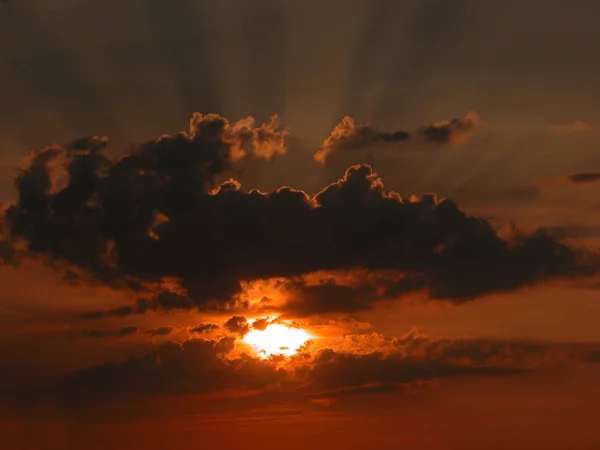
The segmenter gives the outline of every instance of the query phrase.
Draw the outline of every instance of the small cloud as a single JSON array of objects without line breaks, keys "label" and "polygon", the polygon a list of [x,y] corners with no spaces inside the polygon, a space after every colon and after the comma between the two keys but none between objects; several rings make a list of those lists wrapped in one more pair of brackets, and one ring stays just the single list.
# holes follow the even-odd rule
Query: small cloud
[{"label": "small cloud", "polygon": [[571,183],[576,184],[581,184],[592,183],[600,181],[600,172],[583,172],[579,173],[575,173],[567,176],[567,178]]},{"label": "small cloud", "polygon": [[239,334],[240,336],[244,336],[249,330],[249,325],[246,318],[243,316],[237,315],[232,317],[224,323],[225,328],[230,332],[235,334]]},{"label": "small cloud", "polygon": [[359,149],[371,144],[377,143],[396,142],[410,139],[410,133],[402,130],[398,130],[393,132],[382,132],[368,124],[356,124],[352,117],[346,116],[334,127],[330,135],[323,143],[320,149],[314,155],[314,160],[322,164],[326,164],[329,154],[343,150],[345,151]]},{"label": "small cloud", "polygon": [[125,337],[130,335],[134,333],[139,329],[135,326],[131,326],[129,327],[125,327],[115,330],[99,330],[91,329],[82,331],[82,336],[89,338],[97,338],[120,337]]},{"label": "small cloud", "polygon": [[168,335],[173,331],[173,327],[160,327],[162,328],[148,330],[144,333],[153,337],[164,336]]},{"label": "small cloud", "polygon": [[[363,150],[370,145],[377,144],[393,143],[410,140],[413,134],[404,130],[385,132],[379,130],[368,123],[358,124],[350,117],[346,116],[336,125],[322,144],[320,149],[313,156],[316,161],[322,164],[326,164],[329,158],[336,153],[357,150]],[[426,140],[439,143],[460,142],[467,140],[474,129],[485,124],[480,119],[478,113],[470,112],[463,118],[457,118],[419,127],[414,134]]]},{"label": "small cloud", "polygon": [[205,324],[200,324],[194,327],[189,329],[189,333],[197,334],[201,334],[206,333],[220,329],[221,328],[217,325],[212,323],[209,323]]},{"label": "small cloud", "polygon": [[457,118],[447,121],[440,122],[419,128],[418,133],[428,141],[442,143],[453,142],[457,142],[465,140],[473,129],[483,124],[480,119],[478,114],[474,112],[470,112],[462,119]]},{"label": "small cloud", "polygon": [[585,122],[580,120],[577,120],[572,123],[564,125],[556,125],[550,127],[552,132],[556,134],[572,134],[589,133],[595,131],[595,127],[592,126]]},{"label": "small cloud", "polygon": [[260,318],[255,320],[252,324],[252,328],[261,331],[265,330],[270,323],[269,319],[264,318]]},{"label": "small cloud", "polygon": [[127,305],[120,307],[115,308],[107,311],[96,311],[86,312],[78,315],[79,318],[83,319],[87,319],[94,320],[103,318],[108,317],[124,317],[135,314],[141,314],[145,313],[149,306],[148,302],[149,301],[139,298],[134,306]]}]

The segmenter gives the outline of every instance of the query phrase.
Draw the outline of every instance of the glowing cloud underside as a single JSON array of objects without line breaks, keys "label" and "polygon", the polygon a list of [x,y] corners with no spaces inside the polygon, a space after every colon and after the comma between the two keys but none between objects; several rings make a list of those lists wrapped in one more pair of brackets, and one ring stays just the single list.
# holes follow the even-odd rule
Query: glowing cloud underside
[{"label": "glowing cloud underside", "polygon": [[296,328],[292,328],[282,324],[272,324],[267,326],[264,330],[253,330],[246,334],[243,341],[254,349],[259,357],[265,358],[271,355],[281,354],[286,356],[290,356],[296,353],[300,347],[314,337],[304,330]]}]

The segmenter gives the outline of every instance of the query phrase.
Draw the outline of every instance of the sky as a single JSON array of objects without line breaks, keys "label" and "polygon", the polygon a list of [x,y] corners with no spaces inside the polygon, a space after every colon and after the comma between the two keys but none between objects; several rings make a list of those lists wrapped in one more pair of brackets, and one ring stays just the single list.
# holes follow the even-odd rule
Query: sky
[{"label": "sky", "polygon": [[0,427],[3,447],[21,450],[232,448],[251,445],[263,449],[382,449],[590,450],[600,448],[600,388],[600,148],[598,2],[437,0],[127,0],[9,0],[0,4]]}]

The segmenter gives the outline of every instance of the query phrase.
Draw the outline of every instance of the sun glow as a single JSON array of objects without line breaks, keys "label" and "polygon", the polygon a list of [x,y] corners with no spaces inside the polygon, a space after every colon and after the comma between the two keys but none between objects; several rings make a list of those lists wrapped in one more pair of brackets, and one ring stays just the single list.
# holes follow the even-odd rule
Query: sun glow
[{"label": "sun glow", "polygon": [[253,329],[244,336],[243,341],[254,349],[259,357],[266,358],[272,355],[281,354],[287,356],[291,356],[296,353],[301,346],[314,337],[306,331],[298,328],[293,328],[283,324],[270,324],[263,330]]}]

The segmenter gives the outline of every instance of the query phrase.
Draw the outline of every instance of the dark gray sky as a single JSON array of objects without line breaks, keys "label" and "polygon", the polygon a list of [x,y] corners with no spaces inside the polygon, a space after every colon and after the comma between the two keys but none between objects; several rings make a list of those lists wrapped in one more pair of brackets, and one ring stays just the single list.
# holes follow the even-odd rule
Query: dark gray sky
[{"label": "dark gray sky", "polygon": [[54,0],[14,0],[0,9],[0,138],[14,152],[79,135],[95,133],[110,135],[114,141],[132,141],[183,128],[191,111],[218,112],[235,119],[249,114],[261,118],[279,112],[287,123],[300,132],[322,136],[344,114],[385,127],[436,121],[474,110],[490,121],[534,120],[556,122],[595,119],[600,90],[600,60],[596,57],[600,33],[597,23],[600,7],[594,0],[544,1],[411,0],[246,1],[160,0]]}]

